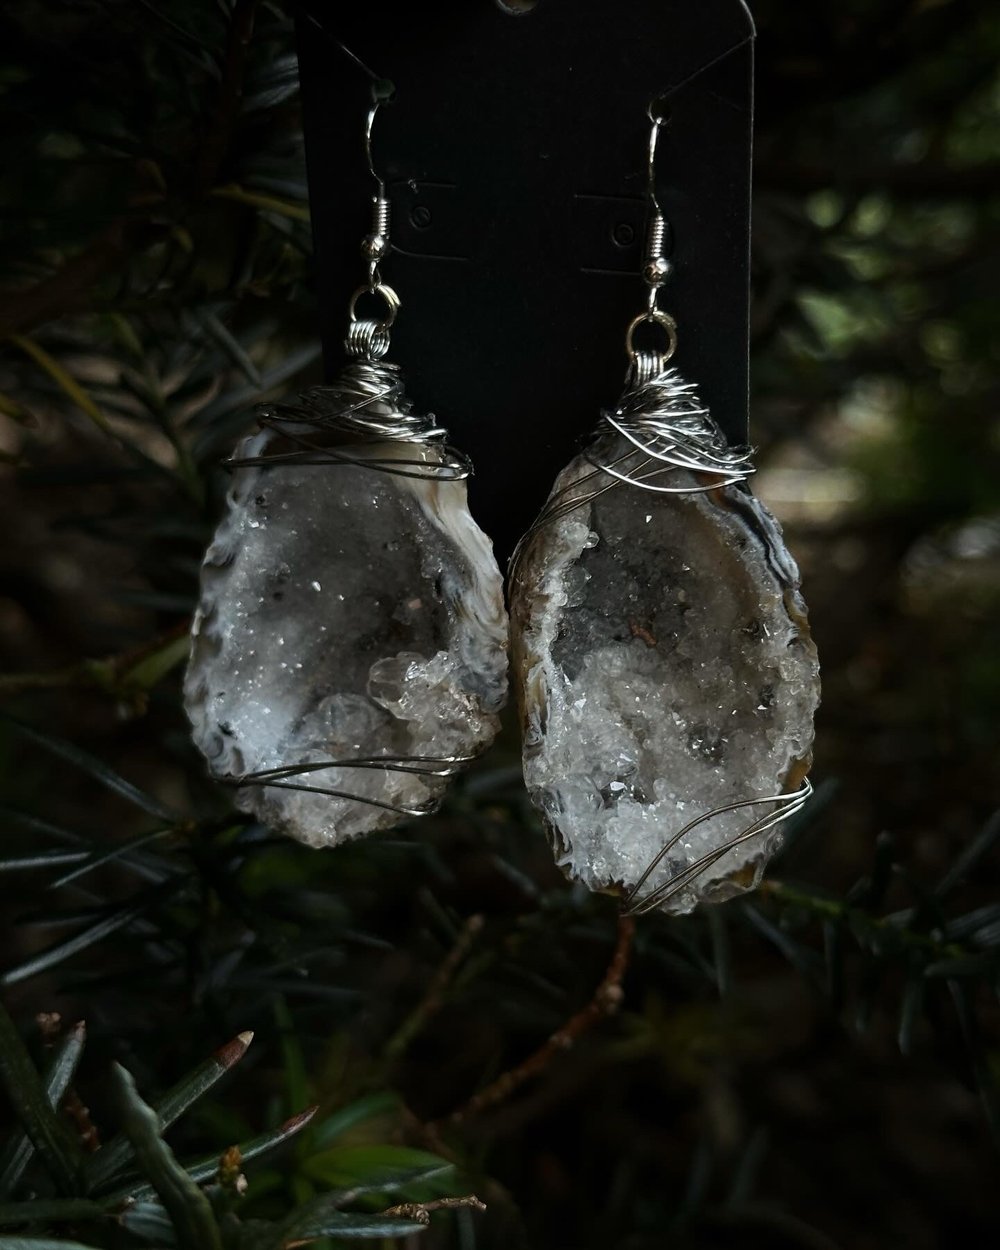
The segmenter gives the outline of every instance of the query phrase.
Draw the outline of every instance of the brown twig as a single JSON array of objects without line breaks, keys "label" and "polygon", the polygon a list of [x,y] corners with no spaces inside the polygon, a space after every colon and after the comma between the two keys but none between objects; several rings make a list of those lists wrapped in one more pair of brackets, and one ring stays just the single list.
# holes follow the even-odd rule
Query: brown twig
[{"label": "brown twig", "polygon": [[226,53],[215,111],[207,130],[198,161],[198,173],[201,186],[207,189],[215,183],[222,168],[238,118],[242,99],[244,74],[258,0],[237,0],[232,12]]},{"label": "brown twig", "polygon": [[58,1041],[62,1033],[62,1015],[58,1012],[42,1012],[37,1013],[35,1018],[43,1046],[49,1049]]},{"label": "brown twig", "polygon": [[25,290],[6,292],[0,317],[0,339],[28,331],[59,316],[78,311],[86,306],[94,285],[126,253],[128,240],[127,221],[123,218],[114,221],[86,248],[63,264],[51,275]]},{"label": "brown twig", "polygon": [[413,1039],[441,1007],[445,992],[459,966],[468,953],[476,936],[483,927],[483,917],[477,914],[469,917],[463,926],[452,948],[440,966],[422,1000],[390,1039],[385,1048],[385,1057],[389,1060],[397,1059],[403,1054]]},{"label": "brown twig", "polygon": [[99,1133],[91,1118],[90,1110],[83,1102],[75,1088],[71,1087],[65,1095],[63,1105],[66,1113],[74,1124],[78,1139],[83,1149],[88,1153],[95,1153],[99,1150],[101,1143]]},{"label": "brown twig", "polygon": [[99,660],[86,659],[65,668],[39,673],[0,673],[0,696],[20,694],[27,691],[58,688],[99,689],[118,697],[135,696],[138,692],[129,685],[129,674],[144,661],[168,645],[187,635],[191,622],[184,620],[151,640],[118,655]]},{"label": "brown twig", "polygon": [[475,1194],[461,1197],[444,1198],[423,1203],[409,1202],[392,1207],[381,1213],[385,1216],[394,1216],[413,1219],[417,1224],[426,1225],[430,1223],[430,1213],[435,1210],[469,1208],[479,1211],[486,1211],[486,1205]]},{"label": "brown twig", "polygon": [[[520,1064],[504,1073],[447,1117],[447,1122],[455,1125],[500,1104],[528,1080],[542,1073],[557,1056],[574,1046],[579,1039],[604,1019],[617,1011],[623,999],[622,981],[627,967],[634,937],[635,921],[631,916],[621,915],[618,921],[618,936],[614,952],[603,978],[588,1004],[553,1033],[542,1046]],[[427,1127],[433,1133],[437,1127],[432,1124]]]},{"label": "brown twig", "polygon": [[[402,1108],[407,1137],[418,1142],[426,1149],[459,1168],[463,1167],[463,1160],[453,1147],[443,1139],[436,1124],[422,1121],[404,1104]],[[508,1217],[515,1218],[518,1214],[518,1207],[512,1196],[495,1178],[486,1176],[479,1181],[489,1206],[507,1213]]]}]

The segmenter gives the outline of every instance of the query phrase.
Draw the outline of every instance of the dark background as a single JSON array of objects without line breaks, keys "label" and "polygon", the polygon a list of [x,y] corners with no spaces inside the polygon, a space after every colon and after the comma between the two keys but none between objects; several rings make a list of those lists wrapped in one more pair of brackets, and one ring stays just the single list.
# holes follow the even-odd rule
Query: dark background
[{"label": "dark background", "polygon": [[[448,1193],[478,1192],[488,1213],[435,1216],[425,1246],[494,1248],[935,1247],[995,1238],[998,1099],[997,709],[1000,692],[1000,424],[997,410],[1000,349],[1000,17],[989,4],[871,0],[759,1],[751,368],[758,492],[779,515],[801,566],[824,671],[813,801],[761,892],[688,919],[644,918],[623,980],[623,1006],[490,1110],[449,1121],[473,1094],[532,1053],[592,998],[617,940],[614,901],[586,896],[561,880],[519,782],[515,726],[431,820],[323,854],[268,838],[205,780],[178,704],[179,679],[199,563],[226,486],[217,464],[248,424],[251,402],[319,379],[320,366],[292,17],[277,4],[19,3],[1,16],[0,438],[4,451],[0,693],[6,718],[0,725],[0,934],[5,1002],[38,1053],[38,1011],[88,1018],[90,1041],[76,1086],[105,1137],[116,1127],[107,1063],[121,1058],[151,1098],[242,1028],[258,1034],[239,1070],[169,1135],[180,1157],[223,1149],[318,1101],[315,1124],[281,1155],[248,1170],[247,1214],[283,1212],[377,1160],[428,1150],[457,1164]],[[144,1244],[90,1227],[76,1235],[92,1246]],[[61,856],[27,869],[23,856]]]}]

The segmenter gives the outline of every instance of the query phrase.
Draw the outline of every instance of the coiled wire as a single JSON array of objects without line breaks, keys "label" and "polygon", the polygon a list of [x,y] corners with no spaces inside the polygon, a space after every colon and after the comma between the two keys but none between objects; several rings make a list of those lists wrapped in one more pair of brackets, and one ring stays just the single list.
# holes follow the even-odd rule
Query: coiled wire
[{"label": "coiled wire", "polygon": [[[247,467],[271,468],[282,465],[351,465],[401,476],[452,482],[468,478],[473,470],[468,458],[447,442],[447,431],[436,424],[432,414],[416,414],[405,392],[398,367],[380,360],[362,359],[349,362],[331,384],[313,388],[291,402],[258,404],[255,416],[260,428],[275,435],[257,455],[234,456],[224,463],[231,469]],[[423,454],[416,456],[372,456],[369,449],[375,444],[411,444]]]},{"label": "coiled wire", "polygon": [[[690,494],[704,492],[745,481],[755,472],[749,447],[731,447],[706,407],[702,405],[693,386],[672,367],[627,388],[615,410],[602,410],[600,423],[582,454],[594,470],[551,495],[535,521],[520,540],[512,558],[511,571],[513,577],[527,541],[547,525],[583,507],[623,482],[656,493]],[[672,484],[669,477],[680,470],[707,476],[701,483]],[[615,456],[622,437],[632,446]]]},{"label": "coiled wire", "polygon": [[258,771],[227,779],[227,784],[239,789],[255,787],[293,790],[356,802],[394,812],[402,816],[419,817],[433,813],[440,806],[441,798],[430,798],[423,804],[406,807],[337,788],[306,784],[295,779],[332,768],[377,769],[447,779],[458,774],[474,761],[475,756],[453,756],[439,757],[399,755],[341,758],[305,764],[294,764]]},{"label": "coiled wire", "polygon": [[[666,842],[625,897],[623,908],[626,914],[641,915],[661,906],[694,881],[729,852],[793,817],[801,810],[814,791],[811,783],[807,777],[796,791],[735,802],[712,810],[692,820]],[[778,805],[772,810],[759,817],[737,835],[695,860],[645,895],[641,893],[643,887],[663,859],[676,844],[694,828],[728,812],[768,804]]]}]

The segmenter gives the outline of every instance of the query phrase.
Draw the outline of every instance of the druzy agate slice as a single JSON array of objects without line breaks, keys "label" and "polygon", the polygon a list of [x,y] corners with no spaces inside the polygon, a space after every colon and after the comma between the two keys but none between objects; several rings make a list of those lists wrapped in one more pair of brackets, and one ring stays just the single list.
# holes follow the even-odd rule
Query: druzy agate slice
[{"label": "druzy agate slice", "polygon": [[[447,785],[432,761],[474,757],[493,740],[506,694],[507,632],[501,580],[490,542],[468,514],[465,482],[404,476],[364,465],[281,465],[238,469],[226,512],[205,559],[184,696],[194,738],[215,777],[236,782],[263,770],[375,758],[377,767],[327,766],[287,777],[287,783],[334,793],[248,784],[236,789],[236,803],[282,833],[314,846],[328,846],[399,822],[402,812],[431,810]],[[437,451],[399,442],[371,444],[352,453],[365,460],[431,459]],[[272,435],[265,431],[242,444],[237,459],[265,452]],[[378,767],[381,758],[402,766]]]},{"label": "druzy agate slice", "polygon": [[[698,816],[737,802],[795,791],[808,773],[819,687],[817,654],[808,632],[797,567],[784,545],[779,526],[764,507],[738,484],[703,490],[713,476],[678,469],[670,484],[699,493],[661,493],[618,482],[589,501],[545,522],[529,537],[516,563],[511,597],[512,645],[524,726],[524,772],[529,794],[544,814],[561,868],[591,888],[629,892],[670,839]],[[781,837],[778,827],[746,841],[685,882],[683,874],[699,859],[742,833],[765,808],[732,810],[695,826],[669,850],[643,885],[644,895],[677,880],[685,883],[663,901],[665,910],[680,913],[753,887]],[[593,462],[581,455],[556,480],[551,496],[584,497]],[[601,459],[625,472],[640,458],[632,444],[617,435]]]}]

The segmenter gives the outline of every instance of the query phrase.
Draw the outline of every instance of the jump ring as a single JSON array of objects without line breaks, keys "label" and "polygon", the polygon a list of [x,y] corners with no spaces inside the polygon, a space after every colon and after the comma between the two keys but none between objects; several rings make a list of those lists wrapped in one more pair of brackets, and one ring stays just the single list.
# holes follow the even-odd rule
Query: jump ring
[{"label": "jump ring", "polygon": [[634,318],[627,329],[626,338],[626,351],[630,361],[634,364],[637,358],[637,354],[633,342],[635,332],[640,325],[647,322],[652,322],[661,326],[666,333],[667,341],[664,351],[660,354],[663,365],[670,360],[676,351],[678,339],[676,322],[671,315],[659,309],[655,309],[643,313]]},{"label": "jump ring", "polygon": [[349,305],[349,318],[352,323],[357,321],[356,309],[357,303],[361,296],[368,294],[381,296],[386,305],[387,315],[379,324],[386,330],[393,325],[400,306],[400,299],[392,287],[380,282],[373,286],[365,285],[358,288],[352,296]]}]

